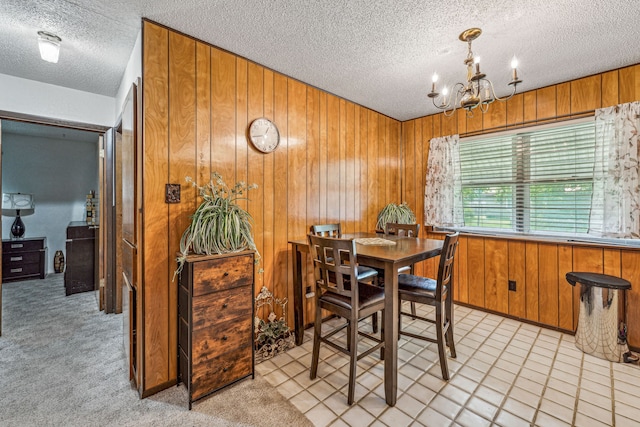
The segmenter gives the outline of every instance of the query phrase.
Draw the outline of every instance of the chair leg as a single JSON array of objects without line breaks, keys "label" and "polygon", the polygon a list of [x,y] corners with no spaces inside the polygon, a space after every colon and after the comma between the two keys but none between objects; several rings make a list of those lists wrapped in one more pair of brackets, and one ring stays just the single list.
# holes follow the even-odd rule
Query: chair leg
[{"label": "chair leg", "polygon": [[377,333],[379,328],[378,319],[378,313],[374,313],[371,317],[372,321],[372,331],[373,333]]},{"label": "chair leg", "polygon": [[[385,312],[384,310],[380,313],[382,313],[380,331],[380,338],[382,342],[384,342],[385,334],[384,323],[385,325]],[[383,345],[380,350],[380,360],[384,360],[384,355],[385,349]]]},{"label": "chair leg", "polygon": [[356,372],[357,364],[357,349],[358,345],[357,316],[353,315],[350,323],[352,326],[350,329],[348,337],[348,344],[350,344],[350,364],[349,375],[348,398],[348,405],[352,405],[354,401],[355,387]]},{"label": "chair leg", "polygon": [[[411,313],[414,317],[416,314],[416,309],[415,302],[412,301],[410,304],[411,309]],[[413,263],[410,267],[410,274],[414,274],[414,265]]]},{"label": "chair leg", "polygon": [[447,364],[446,347],[444,329],[444,318],[443,320],[444,303],[440,303],[435,306],[436,316],[436,324],[435,322],[437,340],[439,359],[441,367],[442,376],[445,381],[449,379],[448,365]]},{"label": "chair leg", "polygon": [[310,374],[310,379],[315,379],[317,375],[320,342],[322,323],[322,310],[319,306],[318,300],[316,300],[316,316],[314,326],[314,337],[312,355],[312,360]]},{"label": "chair leg", "polygon": [[400,340],[402,328],[402,299],[399,298],[398,305],[398,340]]},{"label": "chair leg", "polygon": [[[377,313],[375,313],[371,316],[372,326],[372,331],[373,333],[377,333],[379,328],[378,325],[378,317]],[[379,279],[378,281],[378,276],[374,276],[371,282],[372,286],[380,286]]]},{"label": "chair leg", "polygon": [[447,346],[449,347],[451,356],[452,358],[456,358],[456,353],[454,339],[454,316],[453,311],[452,302],[449,295],[447,295],[445,315],[445,318],[448,323],[448,327],[446,332],[446,336]]}]

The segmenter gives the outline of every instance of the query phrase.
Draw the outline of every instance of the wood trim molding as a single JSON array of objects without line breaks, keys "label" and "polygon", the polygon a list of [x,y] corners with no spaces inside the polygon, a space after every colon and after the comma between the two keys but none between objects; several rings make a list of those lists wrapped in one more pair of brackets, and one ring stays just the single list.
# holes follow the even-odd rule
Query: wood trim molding
[{"label": "wood trim molding", "polygon": [[17,121],[22,122],[54,126],[72,129],[96,132],[102,133],[111,128],[107,126],[70,121],[55,119],[46,117],[0,110],[0,119]]}]

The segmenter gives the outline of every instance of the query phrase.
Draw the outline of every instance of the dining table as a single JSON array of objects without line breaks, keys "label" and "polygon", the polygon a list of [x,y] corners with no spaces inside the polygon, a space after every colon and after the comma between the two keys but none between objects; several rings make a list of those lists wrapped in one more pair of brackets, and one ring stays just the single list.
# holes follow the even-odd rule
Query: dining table
[{"label": "dining table", "polygon": [[[402,268],[432,257],[439,256],[444,241],[415,237],[405,237],[365,232],[342,234],[341,238],[355,239],[358,264],[376,268],[384,271],[385,308],[384,325],[385,334],[384,357],[384,382],[386,403],[391,406],[395,405],[397,398],[398,341],[399,333],[398,327],[399,307],[398,284],[398,270]],[[303,255],[309,253],[308,237],[288,241],[292,248],[292,262],[294,286],[294,322],[296,345],[302,344],[304,333],[304,297],[311,294],[311,287],[304,283],[302,266],[307,257]]]}]

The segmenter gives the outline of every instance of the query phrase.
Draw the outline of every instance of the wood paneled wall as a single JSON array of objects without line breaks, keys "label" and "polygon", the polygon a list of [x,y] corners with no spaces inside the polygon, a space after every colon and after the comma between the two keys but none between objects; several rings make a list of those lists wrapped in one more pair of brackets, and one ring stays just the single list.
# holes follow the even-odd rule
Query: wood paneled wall
[{"label": "wood paneled wall", "polygon": [[[173,273],[180,237],[197,205],[196,190],[185,183],[187,175],[201,184],[208,182],[211,171],[220,172],[227,183],[233,185],[237,180],[258,184],[258,189],[250,191],[246,205],[254,220],[254,234],[264,272],[256,275],[256,293],[265,285],[279,298],[293,299],[288,240],[304,237],[312,223],[342,222],[344,232],[374,229],[378,211],[388,202],[400,202],[400,122],[300,82],[239,57],[145,20],[143,24],[143,203],[144,209],[142,255],[144,277],[141,282],[144,311],[143,391],[165,387],[176,380],[177,294]],[[246,137],[246,130],[251,120],[264,116],[277,123],[281,136],[280,147],[274,152],[265,155],[253,149]],[[181,204],[165,204],[165,186],[168,182],[182,184]],[[293,323],[292,304],[289,304],[289,324]]]},{"label": "wood paneled wall", "polygon": [[[565,275],[567,271],[589,271],[609,274],[625,278],[631,282],[633,289],[627,293],[627,315],[630,345],[640,348],[640,251],[621,249],[473,236],[462,236],[457,255],[457,272],[454,299],[463,303],[569,331],[574,330],[577,321],[579,294],[566,282]],[[448,119],[442,113],[402,122],[402,149],[403,200],[417,207],[418,222],[424,223],[424,189],[430,138],[456,134],[465,135],[489,133],[515,128],[592,115],[595,109],[618,104],[640,100],[640,64],[519,94],[505,103],[494,101],[486,114],[476,113],[470,118],[461,110]],[[433,275],[437,268],[436,260],[430,260],[417,268],[422,272]],[[516,280],[516,292],[508,291],[508,280]]]},{"label": "wood paneled wall", "polygon": [[[455,276],[454,301],[570,332],[574,331],[578,320],[580,295],[579,288],[571,286],[566,279],[566,273],[572,271],[584,271],[623,277],[632,283],[632,291],[626,293],[626,308],[629,330],[629,345],[640,348],[640,301],[638,288],[640,284],[640,250],[575,244],[534,241],[514,238],[503,238],[462,235],[459,240],[454,272]],[[426,268],[425,274],[435,275],[438,267],[434,265]],[[431,238],[443,239],[443,233],[426,233]],[[508,291],[509,280],[516,282],[516,291]]]},{"label": "wood paneled wall", "polygon": [[[259,184],[245,203],[254,220],[254,235],[260,253],[262,273],[256,275],[256,293],[265,285],[278,297],[293,299],[288,240],[303,237],[312,223],[342,222],[344,231],[373,230],[378,212],[387,202],[407,201],[423,224],[423,195],[430,138],[444,135],[481,133],[592,114],[594,108],[640,99],[640,66],[633,66],[517,95],[507,103],[493,103],[489,113],[469,118],[460,113],[449,119],[440,114],[402,123],[273,71],[238,56],[145,20],[143,24],[143,196],[141,259],[142,273],[139,295],[142,299],[144,328],[138,332],[143,344],[142,391],[146,395],[176,382],[177,296],[173,273],[180,237],[198,203],[195,189],[185,184],[186,175],[201,184],[207,182],[212,171],[220,172],[229,185],[239,181]],[[455,295],[459,301],[541,323],[570,330],[575,322],[577,300],[562,275],[571,268],[618,273],[640,287],[640,264],[637,252],[526,241],[463,237],[460,244]],[[253,119],[263,116],[271,119],[280,127],[281,143],[275,153],[260,154],[246,141],[246,128]],[[631,292],[628,303],[630,343],[640,346],[640,289]],[[181,204],[165,204],[165,186],[168,182],[182,184]],[[434,270],[437,260],[430,260],[416,267],[419,274]],[[517,292],[507,292],[505,280],[517,280]],[[292,322],[292,303],[287,318]],[[307,313],[314,309],[308,302]]]}]

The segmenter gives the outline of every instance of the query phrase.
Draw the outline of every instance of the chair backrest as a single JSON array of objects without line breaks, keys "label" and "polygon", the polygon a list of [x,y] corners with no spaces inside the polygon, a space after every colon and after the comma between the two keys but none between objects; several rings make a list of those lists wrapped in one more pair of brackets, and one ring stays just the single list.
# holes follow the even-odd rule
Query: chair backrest
[{"label": "chair backrest", "polygon": [[419,230],[420,224],[407,224],[391,223],[387,223],[385,227],[385,234],[396,235],[400,236],[413,237],[418,237]]},{"label": "chair backrest", "polygon": [[340,238],[342,234],[341,231],[341,226],[339,222],[335,224],[331,224],[311,225],[311,233],[317,236],[330,237]]},{"label": "chair backrest", "polygon": [[451,286],[453,271],[454,258],[458,243],[459,231],[446,236],[441,250],[436,289],[435,296],[437,300],[442,300],[443,289],[446,289],[448,295],[450,295],[452,290]]},{"label": "chair backrest", "polygon": [[316,236],[311,233],[308,236],[311,254],[314,267],[314,274],[317,286],[325,291],[351,297],[353,301],[357,301],[358,294],[357,277],[356,246],[354,239],[344,239],[328,237]]}]

